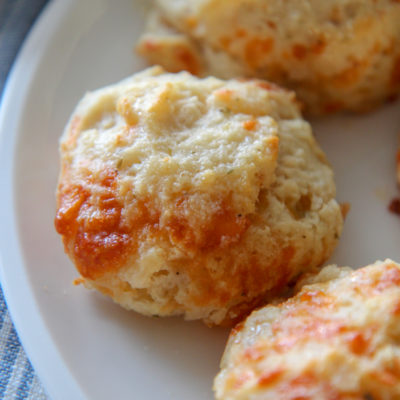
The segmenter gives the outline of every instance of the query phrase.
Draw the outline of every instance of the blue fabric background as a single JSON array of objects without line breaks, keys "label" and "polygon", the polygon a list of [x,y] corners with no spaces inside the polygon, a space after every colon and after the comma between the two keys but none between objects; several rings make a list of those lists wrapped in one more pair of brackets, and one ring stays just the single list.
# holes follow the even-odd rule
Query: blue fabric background
[{"label": "blue fabric background", "polygon": [[[7,399],[27,399],[44,400],[48,398],[31,365],[21,345],[9,315],[3,294],[0,287],[0,400]],[[1,99],[6,79],[13,62],[24,39],[36,18],[48,0],[0,0],[0,99]]]}]

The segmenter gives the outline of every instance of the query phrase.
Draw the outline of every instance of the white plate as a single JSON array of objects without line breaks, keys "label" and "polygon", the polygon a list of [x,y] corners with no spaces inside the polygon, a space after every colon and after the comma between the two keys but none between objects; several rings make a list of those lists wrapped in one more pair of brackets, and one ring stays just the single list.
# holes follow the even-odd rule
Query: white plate
[{"label": "white plate", "polygon": [[[71,285],[77,273],[64,253],[61,242],[53,227],[55,204],[54,194],[58,171],[58,139],[73,107],[85,91],[116,81],[143,67],[142,62],[134,56],[133,45],[142,28],[147,0],[77,0],[73,1],[55,1],[48,6],[25,44],[9,80],[0,117],[0,177],[1,187],[0,206],[1,280],[16,327],[33,364],[53,399],[182,399],[212,399],[211,386],[227,336],[227,330],[207,328],[200,323],[186,323],[178,319],[150,319],[125,311],[99,295]],[[394,157],[400,123],[400,104],[391,104],[371,114],[355,117],[335,117],[314,122],[317,136],[336,170],[339,200],[351,202],[352,206],[340,245],[332,259],[336,263],[359,266],[388,257],[400,260],[400,218],[387,212],[387,205],[396,192],[394,165]]]}]

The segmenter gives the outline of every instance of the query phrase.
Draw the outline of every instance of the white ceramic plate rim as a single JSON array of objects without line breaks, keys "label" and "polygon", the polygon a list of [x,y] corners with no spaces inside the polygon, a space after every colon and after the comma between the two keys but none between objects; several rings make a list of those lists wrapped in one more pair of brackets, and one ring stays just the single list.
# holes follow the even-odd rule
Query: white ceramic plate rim
[{"label": "white ceramic plate rim", "polygon": [[[47,33],[56,29],[66,12],[74,3],[67,1],[51,1],[42,12],[25,41],[15,61],[6,84],[0,110],[0,186],[1,190],[0,203],[0,273],[0,279],[9,310],[19,337],[36,371],[40,377],[49,395],[58,399],[82,399],[86,397],[63,361],[62,357],[46,327],[32,289],[23,269],[24,262],[20,244],[18,238],[13,179],[15,171],[15,151],[18,140],[19,127],[25,98],[29,90],[29,84],[37,69],[41,58],[53,37]],[[12,289],[19,286],[19,295],[15,294]],[[12,268],[5,268],[6,265],[12,265]]]}]

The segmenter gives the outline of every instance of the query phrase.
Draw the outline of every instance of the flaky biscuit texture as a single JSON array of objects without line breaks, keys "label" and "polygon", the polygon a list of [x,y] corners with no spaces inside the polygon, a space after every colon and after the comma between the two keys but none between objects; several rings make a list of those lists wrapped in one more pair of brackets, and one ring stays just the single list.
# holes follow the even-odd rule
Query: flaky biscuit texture
[{"label": "flaky biscuit texture", "polygon": [[326,267],[317,275],[306,277],[301,283],[295,296],[277,305],[270,305],[255,311],[232,331],[221,364],[221,370],[215,379],[214,386],[217,399],[232,400],[246,399],[259,400],[290,400],[301,399],[324,400],[330,399],[345,400],[395,400],[400,398],[400,266],[389,259],[354,271],[349,268]]},{"label": "flaky biscuit texture", "polygon": [[241,0],[237,1],[225,0],[157,0],[155,10],[149,19],[148,27],[138,43],[138,51],[152,63],[159,64],[171,71],[187,70],[200,75],[212,75],[224,78],[242,76],[268,79],[296,91],[299,98],[305,103],[308,112],[316,114],[333,112],[339,110],[366,111],[383,102],[395,98],[400,90],[400,2],[392,0]]},{"label": "flaky biscuit texture", "polygon": [[98,289],[125,307],[149,315],[183,315],[188,319],[202,319],[209,324],[231,324],[271,294],[278,293],[301,272],[315,268],[331,255],[342,229],[341,210],[335,199],[335,188],[332,171],[313,137],[309,124],[302,119],[296,99],[292,93],[262,81],[223,81],[215,78],[199,79],[186,73],[168,74],[159,68],[153,68],[114,85],[87,94],[77,107],[66,129],[61,142],[62,165],[57,196],[58,204],[56,227],[63,236],[66,251],[75,263],[87,286]]}]

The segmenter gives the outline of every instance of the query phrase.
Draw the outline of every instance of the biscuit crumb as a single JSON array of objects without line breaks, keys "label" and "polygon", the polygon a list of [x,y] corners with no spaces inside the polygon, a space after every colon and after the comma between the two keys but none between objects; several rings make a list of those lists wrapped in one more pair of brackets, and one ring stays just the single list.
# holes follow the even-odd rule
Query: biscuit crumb
[{"label": "biscuit crumb", "polygon": [[393,198],[388,207],[389,211],[395,214],[400,216],[400,198]]}]

